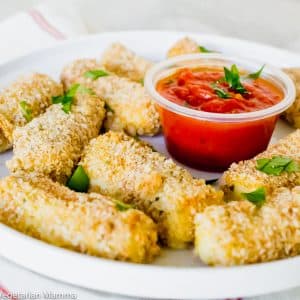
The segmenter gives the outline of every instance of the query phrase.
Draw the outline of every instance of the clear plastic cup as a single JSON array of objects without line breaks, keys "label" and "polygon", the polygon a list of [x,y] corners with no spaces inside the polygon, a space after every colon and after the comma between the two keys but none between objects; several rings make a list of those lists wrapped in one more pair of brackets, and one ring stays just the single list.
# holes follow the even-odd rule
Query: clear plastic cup
[{"label": "clear plastic cup", "polygon": [[147,91],[156,102],[159,110],[166,144],[171,155],[179,161],[195,168],[216,171],[226,169],[233,162],[251,158],[266,149],[273,133],[278,116],[292,104],[295,98],[295,86],[291,79],[282,71],[269,65],[265,66],[261,77],[271,82],[281,89],[284,96],[282,100],[276,104],[265,109],[250,112],[229,114],[200,111],[174,103],[160,95],[156,89],[158,81],[169,76],[181,68],[214,67],[229,67],[235,63],[241,71],[255,72],[262,66],[261,62],[227,56],[219,54],[191,54],[180,56],[160,62],[151,68],[145,76],[144,84]]}]

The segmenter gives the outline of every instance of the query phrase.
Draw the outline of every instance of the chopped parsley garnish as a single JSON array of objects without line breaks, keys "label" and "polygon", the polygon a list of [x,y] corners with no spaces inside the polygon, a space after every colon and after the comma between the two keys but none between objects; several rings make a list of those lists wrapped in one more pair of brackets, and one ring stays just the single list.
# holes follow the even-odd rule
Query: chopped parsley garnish
[{"label": "chopped parsley garnish", "polygon": [[28,123],[29,122],[32,120],[32,111],[29,104],[24,100],[19,103],[19,104],[22,114]]},{"label": "chopped parsley garnish", "polygon": [[78,166],[69,179],[67,183],[67,185],[69,188],[78,192],[87,192],[89,185],[89,178],[84,170],[82,166]]},{"label": "chopped parsley garnish", "polygon": [[300,168],[299,164],[295,161],[288,157],[279,156],[275,156],[270,159],[266,158],[258,159],[257,162],[256,168],[262,172],[267,173],[265,174],[279,176],[282,172],[286,172],[290,173],[295,172],[299,172]]},{"label": "chopped parsley garnish", "polygon": [[66,93],[66,96],[70,97],[74,97],[77,92],[77,89],[78,91],[80,84],[78,83],[76,83],[72,85]]},{"label": "chopped parsley garnish", "polygon": [[55,104],[59,104],[59,102],[62,106],[62,110],[66,113],[69,113],[71,109],[71,106],[73,101],[73,97],[69,96],[68,97],[66,93],[65,95],[52,97],[52,103]]},{"label": "chopped parsley garnish", "polygon": [[251,192],[247,193],[243,193],[246,199],[254,204],[259,207],[265,202],[266,194],[265,196],[265,191],[264,187],[260,187],[255,190]]},{"label": "chopped parsley garnish", "polygon": [[84,73],[84,77],[87,78],[92,78],[90,79],[95,80],[99,78],[100,77],[109,76],[109,75],[106,71],[99,69],[95,70],[90,70]]},{"label": "chopped parsley garnish", "polygon": [[260,76],[265,66],[264,64],[257,72],[251,73],[247,76],[250,78],[253,79],[258,79]]},{"label": "chopped parsley garnish", "polygon": [[230,86],[228,87],[238,93],[243,94],[247,93],[247,91],[242,84],[240,80],[240,77],[238,69],[236,65],[234,63],[231,67],[231,69],[229,69],[226,67],[224,67],[224,76],[225,74],[224,81]]},{"label": "chopped parsley garnish", "polygon": [[203,46],[198,45],[200,46],[198,46],[200,52],[203,53],[210,53],[215,52],[208,49]]},{"label": "chopped parsley garnish", "polygon": [[141,85],[144,86],[144,79],[141,79],[140,82]]},{"label": "chopped parsley garnish", "polygon": [[296,172],[300,172],[300,168],[299,164],[295,161],[294,160],[292,161],[285,167],[285,171],[289,173]]},{"label": "chopped parsley garnish", "polygon": [[67,98],[65,102],[62,103],[62,108],[65,113],[69,113],[71,111],[71,107],[73,98]]},{"label": "chopped parsley garnish", "polygon": [[87,94],[94,94],[94,93],[91,89],[86,87],[83,85],[76,83],[74,83],[66,93],[66,96],[70,97],[74,97],[76,93]]},{"label": "chopped parsley garnish", "polygon": [[66,113],[68,113],[70,112],[73,101],[73,99],[77,92],[83,94],[94,94],[92,90],[80,84],[76,83],[77,84],[73,84],[70,88],[65,94],[60,96],[56,96],[52,97],[52,103],[55,104],[59,104],[59,102],[62,106],[62,110]]},{"label": "chopped parsley garnish", "polygon": [[134,205],[124,203],[124,202],[118,200],[114,200],[116,207],[118,211],[128,211],[126,210],[131,209],[135,208]]},{"label": "chopped parsley garnish", "polygon": [[214,91],[217,95],[219,97],[225,99],[231,98],[230,94],[226,92],[226,91],[219,87],[215,84],[213,84],[211,85]]},{"label": "chopped parsley garnish", "polygon": [[77,90],[78,93],[85,94],[95,95],[95,94],[92,89],[86,87],[82,85],[79,85],[78,89]]}]

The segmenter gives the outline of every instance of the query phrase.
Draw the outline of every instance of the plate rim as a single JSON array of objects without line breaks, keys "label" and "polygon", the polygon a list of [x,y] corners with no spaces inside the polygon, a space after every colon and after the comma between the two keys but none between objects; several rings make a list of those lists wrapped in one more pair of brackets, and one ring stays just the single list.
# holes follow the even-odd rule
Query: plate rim
[{"label": "plate rim", "polygon": [[[190,278],[196,276],[213,273],[214,276],[217,272],[221,275],[234,272],[239,274],[242,272],[249,274],[261,269],[267,268],[267,272],[271,275],[274,269],[288,268],[290,264],[295,269],[296,264],[300,270],[300,256],[264,263],[250,265],[229,267],[184,267],[153,265],[142,265],[124,262],[115,261],[97,257],[93,257],[57,247],[36,239],[14,230],[5,225],[0,223],[0,234],[6,236],[7,239],[11,238],[14,242],[9,246],[12,251],[13,244],[22,242],[32,244],[38,249],[43,249],[51,251],[54,256],[65,256],[86,261],[95,262],[96,260],[106,267],[117,269],[131,270],[136,270],[140,273],[150,272],[153,276],[153,271],[163,273],[173,278],[183,276],[183,273]],[[0,71],[12,68],[20,63],[33,58],[37,55],[45,55],[53,50],[58,50],[79,43],[83,43],[87,40],[92,39],[101,39],[101,37],[111,35],[115,36],[128,35],[139,35],[156,34],[160,35],[169,34],[181,36],[194,36],[203,37],[206,39],[216,38],[218,40],[224,40],[247,44],[256,47],[279,51],[290,56],[297,56],[300,61],[300,55],[290,51],[270,46],[266,44],[213,34],[203,34],[195,32],[181,31],[140,30],[128,30],[124,31],[110,31],[76,38],[60,42],[56,45],[37,50],[30,53],[8,61],[0,65]],[[199,295],[197,288],[192,291],[180,293],[177,287],[176,292],[167,294],[168,298],[189,298],[189,299],[202,297],[209,298],[239,297],[238,290],[225,295],[220,291]],[[15,260],[11,253],[17,254],[13,251],[8,253],[8,255],[3,255],[3,246],[1,241],[0,246],[0,255],[22,266],[33,270],[41,274],[48,276],[47,272],[40,271],[35,267],[31,263],[31,267],[19,258]],[[93,286],[75,283],[77,285],[83,287],[91,288],[96,290],[142,297],[149,297],[149,291],[146,293],[129,291],[129,293],[121,293],[120,288],[116,290],[106,289],[102,286],[100,290]],[[281,285],[277,285],[270,290],[260,292],[248,289],[245,296],[253,296],[264,293],[277,292],[282,290]],[[300,285],[300,279],[294,280],[290,285],[285,284],[286,288],[292,288]],[[150,293],[151,297],[156,298],[160,298],[165,292],[161,291],[154,292]],[[73,284],[66,278],[62,278],[55,276],[49,277]],[[295,275],[299,274],[294,270]],[[263,280],[263,277],[258,280]]]},{"label": "plate rim", "polygon": [[241,43],[245,45],[256,46],[260,48],[264,48],[270,50],[278,51],[287,55],[296,57],[300,58],[300,54],[294,51],[269,45],[265,43],[237,38],[227,35],[214,34],[210,34],[197,32],[186,31],[168,30],[122,30],[120,31],[107,31],[99,33],[95,33],[72,38],[65,40],[59,41],[55,44],[39,49],[34,50],[29,53],[12,58],[7,61],[0,63],[0,69],[4,68],[13,63],[14,64],[34,56],[42,54],[42,53],[61,48],[74,44],[83,42],[90,39],[96,39],[100,37],[114,35],[126,35],[145,34],[147,35],[152,34],[167,35],[171,34],[172,35],[189,36],[200,36],[205,39],[207,38],[211,39],[212,38],[229,42]]},{"label": "plate rim", "polygon": [[[239,266],[225,267],[183,267],[150,265],[118,261],[86,255],[52,245],[24,234],[3,224],[0,223],[0,232],[2,237],[9,243],[0,245],[0,256],[3,251],[3,247],[9,249],[8,254],[3,257],[27,269],[29,269],[44,276],[81,287],[103,292],[116,293],[122,295],[137,297],[149,297],[155,299],[178,299],[182,298],[187,299],[222,299],[226,297],[249,297],[277,292],[296,287],[300,284],[299,272],[300,264],[300,256],[293,257],[280,260],[262,263]],[[83,282],[82,277],[79,273],[74,276],[72,267],[68,273],[69,277],[62,273],[66,262],[72,262],[67,267],[74,266],[74,261],[77,261],[76,268],[94,268],[92,274],[103,272],[109,279],[105,281],[113,281],[121,272],[121,278],[125,274],[129,277],[139,274],[139,282],[143,282],[142,286],[154,276],[158,277],[155,282],[157,283],[167,277],[169,282],[176,282],[176,288],[172,285],[173,291],[160,289],[143,292],[139,287],[136,291],[135,284],[126,288],[128,290],[124,293],[125,286],[120,286],[109,287],[101,285],[100,289],[97,282]],[[214,284],[219,284],[217,291],[210,291],[206,288],[200,296],[198,289],[191,288],[207,276],[214,278]],[[294,280],[288,284],[273,286],[274,282],[272,275],[277,273],[281,276],[286,269],[294,279]],[[224,276],[234,277],[236,283],[242,283],[241,277],[245,277],[248,284],[250,279],[253,279],[247,287],[247,292],[240,293],[246,289],[235,284],[235,290],[227,283],[223,284]],[[57,260],[55,275],[53,275],[53,265],[46,262],[42,263],[40,259],[46,256]],[[255,290],[255,285],[262,281],[265,288],[263,292]],[[21,249],[28,247],[32,251],[25,253],[16,249]],[[181,290],[186,286],[191,289],[185,291]],[[31,260],[32,253],[37,260]],[[29,263],[25,263],[26,258],[32,261]],[[187,280],[184,285],[183,278]],[[258,274],[261,270],[263,274]],[[86,274],[87,270],[82,273]],[[43,270],[41,270],[41,262]]]}]

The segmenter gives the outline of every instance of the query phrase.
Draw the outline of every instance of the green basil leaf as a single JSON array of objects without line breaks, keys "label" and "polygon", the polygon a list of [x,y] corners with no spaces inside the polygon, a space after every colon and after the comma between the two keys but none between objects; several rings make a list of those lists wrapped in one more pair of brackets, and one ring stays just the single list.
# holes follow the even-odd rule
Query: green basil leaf
[{"label": "green basil leaf", "polygon": [[77,94],[75,93],[88,94],[94,94],[94,93],[91,89],[86,87],[83,85],[76,83],[74,83],[66,93],[65,96],[69,97],[73,97]]},{"label": "green basil leaf", "polygon": [[280,167],[284,167],[292,161],[292,159],[287,157],[277,156],[278,157],[273,157],[270,161],[269,163],[271,167],[275,167],[273,168]]},{"label": "green basil leaf", "polygon": [[70,88],[64,95],[52,97],[52,103],[55,104],[59,104],[59,102],[62,106],[62,110],[66,113],[68,113],[71,111],[71,107],[74,99],[73,99],[76,94],[76,93],[87,94],[94,94],[94,92],[90,89],[80,84],[76,83],[70,87]]},{"label": "green basil leaf", "polygon": [[253,79],[258,79],[260,76],[265,66],[264,64],[257,72],[251,73],[247,76],[250,78]]},{"label": "green basil leaf", "polygon": [[198,45],[200,46],[198,46],[200,52],[203,53],[213,53],[214,51],[209,50],[203,46]]},{"label": "green basil leaf", "polygon": [[52,99],[52,104],[55,104],[62,103],[63,99],[64,101],[65,96],[63,95],[59,96],[53,96]]},{"label": "green basil leaf", "polygon": [[69,179],[67,183],[67,185],[69,188],[78,192],[87,192],[89,185],[89,178],[81,165],[79,166],[78,166]]},{"label": "green basil leaf", "polygon": [[247,91],[242,84],[240,80],[239,70],[235,64],[233,64],[230,70],[226,67],[224,67],[224,78],[227,83],[231,89],[241,94],[243,94],[247,93]]},{"label": "green basil leaf", "polygon": [[31,121],[33,117],[32,116],[32,111],[29,104],[24,100],[19,103],[19,104],[22,114],[27,122],[30,122]]},{"label": "green basil leaf", "polygon": [[259,187],[259,188],[251,192],[247,193],[243,193],[243,194],[247,200],[260,207],[265,201],[266,195],[265,196],[265,191],[264,187]]},{"label": "green basil leaf", "polygon": [[69,97],[71,98],[68,98],[66,97],[64,102],[62,102],[62,109],[65,113],[69,113],[71,111],[71,107],[73,99],[74,98]]},{"label": "green basil leaf", "polygon": [[74,97],[77,92],[78,88],[79,90],[80,84],[78,83],[76,83],[72,85],[66,93],[66,95],[64,96],[70,97]]},{"label": "green basil leaf", "polygon": [[124,203],[124,202],[118,200],[114,200],[117,210],[122,211],[127,211],[129,209],[133,209],[134,207],[134,205]]},{"label": "green basil leaf", "polygon": [[82,85],[80,85],[77,90],[78,93],[82,94],[86,94],[95,95],[95,94],[92,89],[86,87]]},{"label": "green basil leaf", "polygon": [[285,167],[285,171],[289,173],[295,172],[299,172],[300,170],[299,162],[298,164],[296,161],[292,161]]},{"label": "green basil leaf", "polygon": [[255,167],[259,170],[262,170],[267,164],[268,162],[269,164],[270,159],[264,158],[260,159],[258,159],[257,162],[257,167]]},{"label": "green basil leaf", "polygon": [[270,165],[270,163],[268,163],[261,171],[269,175],[279,176],[284,170],[284,166],[279,166],[275,167]]},{"label": "green basil leaf", "polygon": [[92,78],[90,79],[95,80],[99,78],[100,77],[109,76],[109,72],[108,74],[106,71],[99,69],[95,70],[90,70],[84,73],[84,77],[87,78]]},{"label": "green basil leaf", "polygon": [[217,85],[213,84],[212,87],[213,88],[215,93],[216,93],[218,97],[225,99],[231,98],[231,95],[221,88],[216,86]]},{"label": "green basil leaf", "polygon": [[282,156],[275,156],[270,159],[265,158],[259,159],[258,158],[256,168],[262,172],[263,172],[269,175],[273,175],[277,176],[281,174],[281,173],[285,171],[290,173],[293,172],[298,172],[300,171],[300,167],[298,163],[298,162],[292,160],[291,158]]},{"label": "green basil leaf", "polygon": [[227,82],[230,87],[232,84],[232,75],[230,70],[226,67],[224,67],[224,76],[225,82]]},{"label": "green basil leaf", "polygon": [[65,95],[63,96],[52,97],[52,103],[55,104],[60,104],[62,105],[62,109],[65,113],[69,113],[71,109],[71,106],[73,101],[73,97],[70,97]]}]

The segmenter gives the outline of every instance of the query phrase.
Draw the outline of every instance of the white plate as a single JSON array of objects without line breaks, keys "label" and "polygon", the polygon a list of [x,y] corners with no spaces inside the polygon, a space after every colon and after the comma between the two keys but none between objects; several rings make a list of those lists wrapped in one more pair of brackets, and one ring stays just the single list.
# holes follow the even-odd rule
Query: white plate
[{"label": "white plate", "polygon": [[[300,285],[300,257],[291,258],[279,261],[231,268],[209,267],[202,264],[198,258],[192,255],[192,250],[180,251],[164,250],[161,256],[151,265],[141,265],[112,261],[88,256],[55,247],[26,236],[0,224],[0,254],[8,259],[29,269],[56,279],[84,287],[102,291],[141,297],[166,298],[170,299],[179,298],[191,299],[196,298],[221,298],[245,296],[250,296],[279,291]],[[189,33],[161,32],[150,31],[138,32],[118,32],[101,34],[63,43],[53,48],[40,51],[0,66],[0,87],[4,86],[20,75],[35,71],[47,73],[57,78],[63,65],[77,58],[88,57],[99,57],[101,53],[111,42],[119,41],[127,45],[139,54],[154,60],[161,60],[172,43],[181,37],[188,35],[206,47],[234,55],[252,58],[278,66],[300,66],[300,57],[289,52],[259,44],[235,39],[209,35],[201,35]],[[289,133],[293,129],[280,121],[273,137],[275,140]],[[4,163],[10,157],[11,153],[0,154],[0,173],[2,177],[7,174]],[[159,151],[166,152],[162,137],[148,138]],[[195,176],[204,176],[208,179],[214,178],[220,174],[194,172]]]}]

